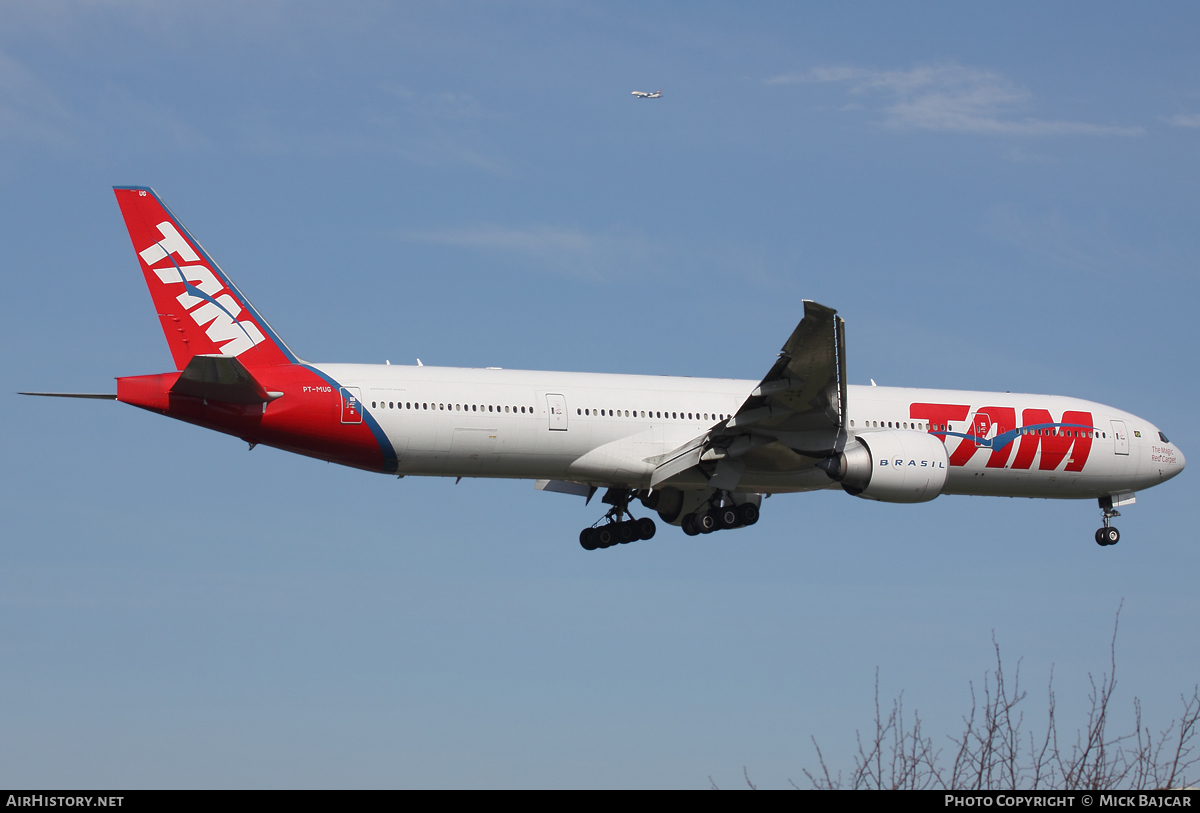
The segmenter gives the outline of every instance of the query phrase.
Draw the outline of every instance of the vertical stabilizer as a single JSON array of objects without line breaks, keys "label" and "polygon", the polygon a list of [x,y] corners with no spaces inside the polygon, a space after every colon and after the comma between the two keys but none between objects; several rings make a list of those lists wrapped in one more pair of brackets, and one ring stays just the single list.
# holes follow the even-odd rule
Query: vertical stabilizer
[{"label": "vertical stabilizer", "polygon": [[177,369],[183,370],[194,355],[233,355],[247,368],[290,363],[298,360],[231,281],[149,187],[114,187],[115,193]]}]

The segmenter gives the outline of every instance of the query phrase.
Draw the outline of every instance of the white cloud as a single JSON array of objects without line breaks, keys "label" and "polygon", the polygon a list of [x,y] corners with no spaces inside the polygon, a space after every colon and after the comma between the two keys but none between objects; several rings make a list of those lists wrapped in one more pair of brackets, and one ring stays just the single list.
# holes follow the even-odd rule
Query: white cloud
[{"label": "white cloud", "polygon": [[136,95],[127,88],[108,83],[99,93],[97,107],[108,124],[104,129],[109,132],[121,132],[123,140],[144,139],[174,150],[191,152],[211,145],[211,140],[196,127],[187,121],[184,114],[170,106],[151,102]]},{"label": "white cloud", "polygon": [[1187,115],[1178,115],[1165,119],[1167,122],[1176,126],[1191,128],[1200,128],[1200,114],[1191,114]]},{"label": "white cloud", "polygon": [[45,84],[19,62],[0,51],[0,140],[13,139],[55,144],[61,146],[72,142],[70,131],[74,124],[72,116]]},{"label": "white cloud", "polygon": [[592,234],[579,229],[540,225],[512,228],[491,224],[474,226],[399,232],[400,239],[414,242],[431,243],[496,253],[501,252],[528,257],[536,265],[574,276],[596,279],[625,275],[630,272],[651,270],[668,252],[664,248],[642,238],[615,233]]},{"label": "white cloud", "polygon": [[1002,204],[994,207],[986,219],[987,230],[992,238],[1021,252],[1033,263],[1041,262],[1045,267],[1076,275],[1081,281],[1126,280],[1131,276],[1151,278],[1177,273],[1178,269],[1189,268],[1194,264],[1183,257],[1158,249],[1147,249],[1131,243],[1120,227],[1103,219],[1089,220],[1054,210],[1037,213]]},{"label": "white cloud", "polygon": [[475,227],[451,228],[417,232],[406,232],[403,236],[416,241],[492,250],[502,250],[533,254],[586,254],[595,250],[596,239],[577,229],[563,229],[547,226],[537,226],[521,229],[511,229],[492,224],[486,224]]},{"label": "white cloud", "polygon": [[872,99],[882,99],[878,106],[884,116],[882,125],[896,130],[923,130],[988,135],[1033,136],[1060,135],[1139,135],[1145,132],[1142,127],[1121,127],[1080,122],[1017,117],[1016,113],[1031,102],[1032,94],[995,73],[953,64],[917,67],[910,70],[881,71],[844,66],[819,67],[804,73],[779,75],[765,81],[769,84],[845,84],[851,94],[862,99],[854,108],[869,106]]}]

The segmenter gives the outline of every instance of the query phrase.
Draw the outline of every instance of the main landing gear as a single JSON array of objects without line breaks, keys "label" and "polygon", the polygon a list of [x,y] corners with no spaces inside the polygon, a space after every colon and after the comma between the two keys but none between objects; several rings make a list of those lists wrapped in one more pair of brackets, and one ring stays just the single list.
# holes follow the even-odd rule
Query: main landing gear
[{"label": "main landing gear", "polygon": [[[598,548],[607,548],[617,544],[624,544],[637,540],[648,540],[656,534],[656,525],[652,519],[648,518],[635,519],[629,511],[628,506],[630,499],[638,493],[634,490],[609,488],[601,500],[612,506],[602,520],[603,524],[583,529],[579,537],[581,546],[586,550],[594,550]],[[622,516],[628,516],[629,520],[622,520]]]},{"label": "main landing gear", "polygon": [[718,492],[707,504],[696,511],[683,517],[681,527],[688,536],[710,533],[714,531],[752,525],[758,521],[759,511],[757,506],[749,502],[738,505],[726,494]]},{"label": "main landing gear", "polygon": [[1096,530],[1095,541],[1102,546],[1116,545],[1120,539],[1120,534],[1117,528],[1111,526],[1111,519],[1121,515],[1113,506],[1111,497],[1103,497],[1098,500],[1103,513],[1103,527]]}]

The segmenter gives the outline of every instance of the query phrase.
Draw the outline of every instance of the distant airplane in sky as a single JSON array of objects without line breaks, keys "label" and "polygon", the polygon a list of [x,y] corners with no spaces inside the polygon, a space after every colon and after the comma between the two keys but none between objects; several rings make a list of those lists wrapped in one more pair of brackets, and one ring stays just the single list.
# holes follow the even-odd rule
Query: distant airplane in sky
[{"label": "distant airplane in sky", "polygon": [[632,93],[635,97],[647,99],[658,98],[662,96],[662,90],[656,90],[658,91],[652,92],[633,91]]},{"label": "distant airplane in sky", "polygon": [[175,372],[117,378],[117,394],[40,393],[30,395],[112,399],[259,444],[366,470],[394,475],[528,479],[539,489],[591,498],[603,488],[602,502],[610,506],[603,519],[580,532],[580,543],[588,551],[655,535],[655,521],[630,513],[634,499],[689,535],[753,525],[765,495],[838,488],[855,497],[894,503],[921,503],[946,494],[1098,500],[1104,523],[1094,536],[1099,545],[1115,544],[1120,536],[1109,520],[1140,491],[1174,477],[1184,469],[1184,455],[1158,428],[1133,414],[1092,402],[1058,396],[847,385],[845,323],[832,308],[805,300],[803,317],[762,380],[746,380],[389,365],[311,363],[296,356],[150,187],[117,187],[115,192],[175,364]]}]

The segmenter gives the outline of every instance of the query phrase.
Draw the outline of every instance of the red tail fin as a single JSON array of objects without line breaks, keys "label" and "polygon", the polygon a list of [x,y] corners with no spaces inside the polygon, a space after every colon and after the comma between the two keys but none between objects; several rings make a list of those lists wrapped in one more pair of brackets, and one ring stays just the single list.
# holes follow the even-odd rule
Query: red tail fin
[{"label": "red tail fin", "polygon": [[149,187],[115,187],[115,193],[152,297],[177,369],[182,370],[193,356],[218,354],[237,357],[247,368],[296,362],[296,358],[249,302]]}]

